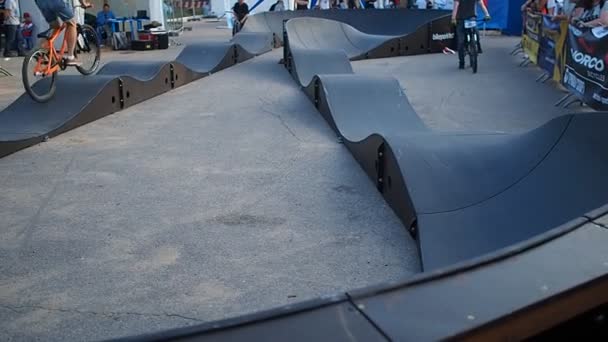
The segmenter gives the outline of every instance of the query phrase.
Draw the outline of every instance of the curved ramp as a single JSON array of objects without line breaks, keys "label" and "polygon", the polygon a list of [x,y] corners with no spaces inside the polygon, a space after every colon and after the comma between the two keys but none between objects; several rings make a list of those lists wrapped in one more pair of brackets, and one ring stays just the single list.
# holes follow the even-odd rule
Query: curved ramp
[{"label": "curved ramp", "polygon": [[[432,270],[480,256],[531,238],[608,203],[608,179],[604,175],[608,173],[608,149],[600,137],[608,128],[608,117],[604,114],[587,114],[563,116],[524,134],[501,134],[493,132],[443,132],[430,130],[425,126],[409,103],[398,82],[391,78],[377,78],[354,75],[348,57],[355,58],[370,51],[353,47],[368,46],[372,51],[379,42],[378,37],[354,31],[337,22],[331,24],[322,19],[302,18],[287,21],[285,50],[289,60],[286,66],[330,125],[341,138],[407,228],[417,237],[424,269]],[[331,34],[324,35],[317,28],[333,29]],[[369,39],[369,44],[357,41]]]},{"label": "curved ramp", "polygon": [[304,17],[327,19],[344,23],[366,34],[381,35],[404,36],[412,33],[421,26],[428,26],[433,23],[435,32],[450,32],[450,12],[438,10],[433,11],[405,9],[384,9],[380,10],[370,9],[363,11],[347,11],[336,9],[328,10],[263,12],[250,17],[243,29],[244,32],[272,32],[278,40],[282,44],[284,21]]},{"label": "curved ramp", "polygon": [[64,76],[57,82],[61,82],[51,103],[44,105],[35,102],[25,93],[0,113],[0,157],[18,150],[38,143],[46,139],[120,110],[119,78],[111,76],[84,77],[80,76]]},{"label": "curved ramp", "polygon": [[103,66],[96,75],[86,77],[61,75],[57,80],[57,92],[50,102],[43,104],[35,102],[25,93],[0,113],[0,120],[4,123],[0,127],[0,157],[2,157],[82,125],[164,93],[173,89],[264,53],[272,50],[272,34],[268,32],[238,34],[230,43],[197,43],[186,46],[174,61],[137,62],[133,61],[110,62]]},{"label": "curved ramp", "polygon": [[[411,24],[406,32],[401,35],[381,35],[364,33],[345,23],[321,18],[311,18],[305,17],[289,20],[285,25],[286,30],[285,55],[287,67],[302,86],[307,86],[315,75],[328,74],[340,74],[353,73],[349,60],[353,60],[411,55],[442,51],[445,46],[452,44],[452,40],[441,42],[432,43],[434,34],[446,30],[441,36],[449,37],[451,28],[445,22],[450,18],[443,16],[439,16],[431,22],[426,24],[416,21]],[[297,60],[292,57],[293,53],[298,54]]]}]

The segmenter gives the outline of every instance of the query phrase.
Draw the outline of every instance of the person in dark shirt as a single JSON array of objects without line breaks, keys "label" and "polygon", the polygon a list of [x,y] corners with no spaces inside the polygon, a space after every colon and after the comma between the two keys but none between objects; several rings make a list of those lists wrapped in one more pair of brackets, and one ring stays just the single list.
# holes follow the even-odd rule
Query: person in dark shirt
[{"label": "person in dark shirt", "polygon": [[375,8],[375,4],[376,0],[365,0],[365,4],[364,8],[367,9],[373,9]]},{"label": "person in dark shirt", "polygon": [[455,0],[452,12],[452,23],[456,24],[459,62],[459,69],[464,69],[465,61],[465,39],[466,33],[464,24],[465,20],[472,19],[476,20],[477,16],[476,11],[476,4],[479,3],[485,15],[484,20],[488,21],[491,19],[487,8],[483,0]]},{"label": "person in dark shirt", "polygon": [[307,10],[308,8],[309,1],[307,0],[296,0],[296,10]]},{"label": "person in dark shirt", "polygon": [[246,4],[244,0],[238,0],[234,5],[232,9],[234,17],[241,23],[239,24],[243,25],[244,24],[246,20],[249,13],[249,8],[247,4]]}]

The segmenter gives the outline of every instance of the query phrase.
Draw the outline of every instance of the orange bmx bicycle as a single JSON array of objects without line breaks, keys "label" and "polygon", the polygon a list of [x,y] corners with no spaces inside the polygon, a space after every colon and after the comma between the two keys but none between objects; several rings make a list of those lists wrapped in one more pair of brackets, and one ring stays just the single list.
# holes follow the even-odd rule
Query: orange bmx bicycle
[{"label": "orange bmx bicycle", "polygon": [[[64,36],[60,50],[56,48],[55,43],[58,38],[65,29],[67,24],[63,23],[58,29],[50,29],[39,34],[38,37],[48,40],[48,48],[44,48],[36,49],[29,53],[24,59],[22,67],[22,75],[24,87],[26,91],[35,101],[43,103],[49,101],[53,96],[56,90],[56,77],[58,72],[67,68],[66,62],[63,57],[67,49],[67,43]],[[100,58],[100,42],[95,30],[91,26],[77,24],[77,41],[74,54],[79,57],[82,64],[76,67],[79,72],[84,75],[89,75],[95,72],[99,66]]]}]

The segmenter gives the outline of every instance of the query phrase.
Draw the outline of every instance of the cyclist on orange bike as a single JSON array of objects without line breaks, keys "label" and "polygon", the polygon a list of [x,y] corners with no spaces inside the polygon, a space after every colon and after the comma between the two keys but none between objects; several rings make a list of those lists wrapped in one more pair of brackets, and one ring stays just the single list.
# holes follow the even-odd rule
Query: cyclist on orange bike
[{"label": "cyclist on orange bike", "polygon": [[[67,50],[65,58],[67,66],[80,66],[81,64],[75,57],[74,52],[77,40],[77,23],[72,6],[67,3],[72,1],[70,0],[35,0],[36,3],[48,24],[50,25],[51,29],[56,29],[60,27],[59,19],[66,24],[65,37],[67,44]],[[93,7],[86,0],[78,0],[83,8]],[[42,42],[42,46],[46,48],[47,42]]]}]

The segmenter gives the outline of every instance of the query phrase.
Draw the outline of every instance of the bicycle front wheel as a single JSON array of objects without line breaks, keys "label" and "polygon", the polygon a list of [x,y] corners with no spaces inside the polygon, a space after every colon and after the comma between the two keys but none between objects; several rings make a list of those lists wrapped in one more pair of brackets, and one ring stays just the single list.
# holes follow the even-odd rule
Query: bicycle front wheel
[{"label": "bicycle front wheel", "polygon": [[470,61],[473,73],[477,73],[478,67],[478,50],[477,41],[472,41],[469,45],[469,51]]},{"label": "bicycle front wheel", "polygon": [[237,20],[236,19],[233,23],[233,27],[232,36],[234,36],[239,32],[241,27],[241,23]]},{"label": "bicycle front wheel", "polygon": [[25,56],[22,66],[22,79],[25,90],[31,98],[37,102],[43,103],[48,101],[53,97],[56,90],[56,85],[55,83],[57,72],[53,72],[52,74],[46,74],[46,70],[50,61],[47,50],[42,49],[33,50]]},{"label": "bicycle front wheel", "polygon": [[89,75],[95,72],[99,66],[100,62],[100,57],[101,51],[99,38],[95,30],[89,25],[81,25],[79,28],[78,36],[75,54],[82,64],[76,68],[82,75]]}]

